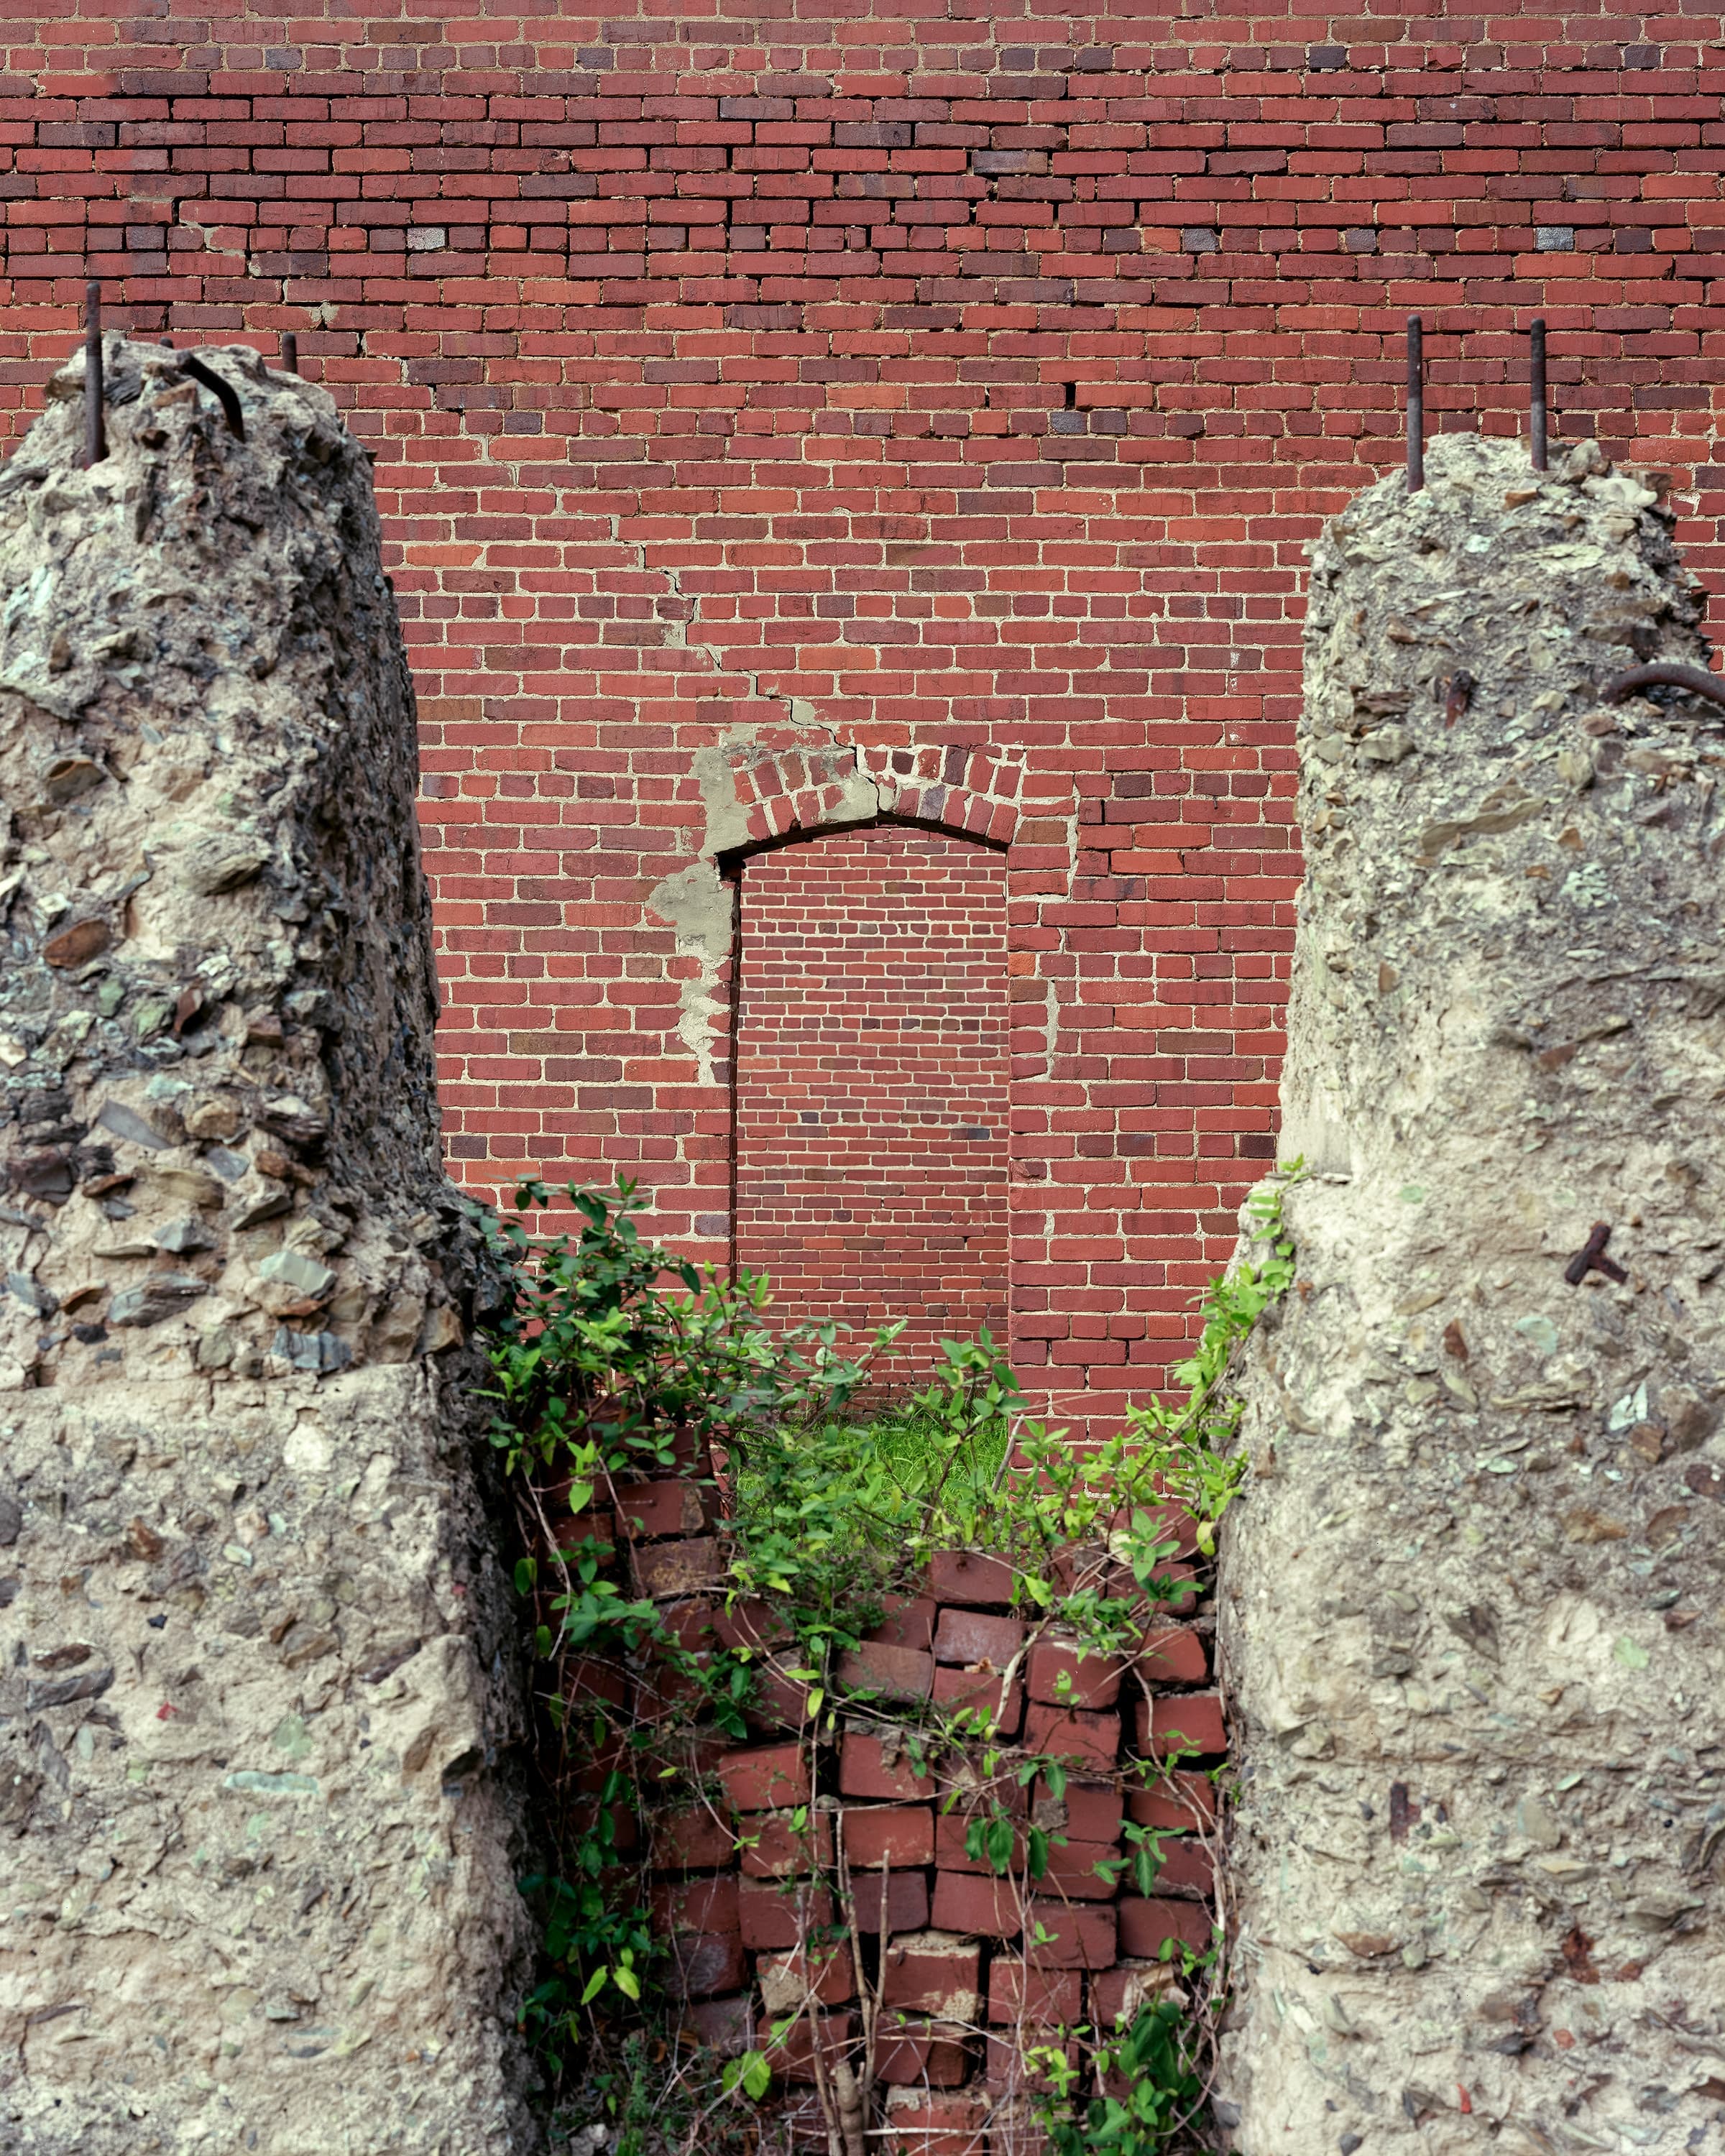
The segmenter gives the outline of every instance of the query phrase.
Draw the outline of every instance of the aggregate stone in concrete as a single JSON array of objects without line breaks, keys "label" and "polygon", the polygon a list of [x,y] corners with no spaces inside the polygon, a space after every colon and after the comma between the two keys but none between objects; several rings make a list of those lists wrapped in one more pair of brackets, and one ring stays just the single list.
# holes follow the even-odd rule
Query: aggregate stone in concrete
[{"label": "aggregate stone in concrete", "polygon": [[44,2156],[210,2148],[283,2156],[527,2147],[512,2023],[526,1943],[502,1765],[516,1735],[505,1603],[475,1472],[467,1337],[474,1313],[473,1233],[440,1166],[430,1041],[437,998],[415,828],[413,709],[367,467],[326,394],[234,347],[203,356],[239,396],[244,440],[172,353],[110,339],[107,460],[82,469],[82,359],[49,382],[47,410],[0,473],[0,1085],[4,1117],[0,1270],[0,2148]]},{"label": "aggregate stone in concrete", "polygon": [[[1224,2041],[1219,2113],[1240,2156],[1404,2146],[1424,2152],[1689,2150],[1717,2133],[1721,2097],[1725,1660],[1720,1647],[1725,1330],[1721,1322],[1725,948],[1719,867],[1725,712],[1681,692],[1611,704],[1601,690],[1640,660],[1706,664],[1698,593],[1655,494],[1584,443],[1540,478],[1519,444],[1449,435],[1431,444],[1423,495],[1386,479],[1331,523],[1314,552],[1300,742],[1306,860],[1285,1075],[1283,1158],[1302,1152],[1316,1175],[1287,1197],[1298,1278],[1249,1345],[1245,1376],[1250,1482],[1223,1539],[1219,1623],[1240,1781],[1230,1844],[1236,1996]],[[1622,1276],[1577,1264],[1591,1247]]]}]

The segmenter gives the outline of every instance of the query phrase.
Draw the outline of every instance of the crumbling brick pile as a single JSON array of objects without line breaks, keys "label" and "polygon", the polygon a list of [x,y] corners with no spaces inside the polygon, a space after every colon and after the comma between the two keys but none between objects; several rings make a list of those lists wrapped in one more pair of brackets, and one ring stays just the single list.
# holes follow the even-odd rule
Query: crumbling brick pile
[{"label": "crumbling brick pile", "polygon": [[[761,1603],[726,1604],[722,1533],[711,1491],[691,1477],[621,1487],[615,1521],[634,1590],[655,1598],[670,1632],[695,1654],[745,1650],[759,1669],[745,1741],[697,1727],[678,1756],[697,1786],[641,1822],[655,1935],[665,1938],[687,2028],[728,2054],[767,2046],[776,2027],[777,2110],[824,2147],[817,2071],[870,2057],[888,2146],[933,2156],[1021,2156],[1041,2143],[1026,2052],[1085,2026],[1105,2031],[1178,1982],[1183,1950],[1212,1947],[1214,1776],[1226,1743],[1221,1702],[1211,1683],[1208,1621],[1189,1564],[1172,1560],[1175,1599],[1142,1604],[1142,1637],[1132,1653],[1090,1656],[1038,1617],[1012,1564],[974,1550],[936,1552],[916,1591],[896,1597],[859,1647],[838,1661],[835,1727],[810,1717],[790,1626]],[[928,1717],[972,1708],[992,1718],[1004,1766],[980,1799],[979,1743],[943,1756]],[[1105,1551],[1075,1551],[1055,1568],[1059,1586],[1092,1578],[1122,1597],[1138,1590]],[[572,1698],[630,1704],[617,1666],[579,1663],[569,1676]],[[1161,1830],[1158,1871],[1148,1894],[1132,1884],[1127,1825]],[[973,1822],[1003,1811],[1011,1824],[1004,1871],[970,1845]],[[1037,1754],[1065,1763],[1065,1786],[1013,1781],[1011,1764]],[[1026,1876],[1026,1846],[1033,1826],[1052,1835],[1044,1876]],[[645,1718],[665,1707],[665,1688],[648,1679],[633,1701]]]}]

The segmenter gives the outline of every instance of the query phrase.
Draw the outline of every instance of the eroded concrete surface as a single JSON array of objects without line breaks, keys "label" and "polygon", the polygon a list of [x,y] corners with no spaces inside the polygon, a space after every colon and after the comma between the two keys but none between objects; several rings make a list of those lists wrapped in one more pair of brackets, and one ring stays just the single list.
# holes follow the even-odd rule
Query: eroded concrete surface
[{"label": "eroded concrete surface", "polygon": [[[1720,1527],[1725,1521],[1720,1101],[1725,1092],[1725,941],[1719,883],[1725,711],[1688,698],[1604,705],[1601,685],[1643,657],[1703,661],[1697,596],[1655,495],[1585,444],[1540,483],[1519,445],[1450,435],[1433,444],[1423,497],[1386,480],[1332,523],[1315,552],[1300,742],[1307,858],[1284,1092],[1284,1158],[1302,1149],[1321,1174],[1289,1195],[1299,1278],[1248,1357],[1250,1491],[1225,1537],[1219,1608],[1243,1779],[1233,1844],[1239,1994],[1225,2041],[1222,2111],[1242,2156],[1343,2150],[1680,2151],[1725,2146]],[[1564,1276],[1599,1221],[1628,1279]]]},{"label": "eroded concrete surface", "polygon": [[527,2146],[511,2014],[525,1944],[500,1761],[514,1734],[504,1604],[475,1477],[465,1341],[473,1291],[470,1231],[439,1164],[431,1040],[436,994],[415,828],[413,697],[379,547],[367,465],[325,394],[235,348],[203,355],[240,398],[244,441],[172,353],[109,340],[109,459],[81,470],[82,361],[54,378],[47,411],[0,474],[0,791],[4,801],[0,1057],[7,1105],[0,1337],[0,2148],[34,2152],[505,2150]]}]

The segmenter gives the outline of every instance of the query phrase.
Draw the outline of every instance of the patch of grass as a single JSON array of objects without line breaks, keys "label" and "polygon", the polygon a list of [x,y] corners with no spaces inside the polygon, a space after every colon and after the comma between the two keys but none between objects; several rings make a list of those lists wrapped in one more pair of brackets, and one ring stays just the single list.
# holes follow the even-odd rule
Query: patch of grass
[{"label": "patch of grass", "polygon": [[811,1654],[826,1645],[855,1645],[861,1630],[878,1621],[878,1599],[898,1573],[914,1570],[935,1538],[985,1514],[1012,1442],[1015,1413],[1022,1405],[1010,1373],[985,1330],[974,1342],[945,1342],[928,1389],[865,1416],[857,1411],[794,1412],[756,1430],[732,1450],[731,1504],[737,1543],[731,1578],[738,1589],[783,1600]]},{"label": "patch of grass", "polygon": [[[952,1450],[951,1433],[945,1424],[926,1411],[914,1407],[878,1417],[867,1426],[867,1442],[908,1493],[920,1499],[930,1490]],[[948,1480],[948,1492],[955,1501],[962,1497],[980,1502],[997,1484],[1008,1451],[1009,1435],[1004,1421],[976,1430],[959,1451]]]},{"label": "patch of grass", "polygon": [[[951,1430],[939,1418],[912,1402],[880,1404],[867,1419],[830,1420],[798,1430],[793,1440],[801,1481],[839,1499],[849,1493],[860,1502],[873,1492],[875,1510],[858,1509],[857,1525],[860,1542],[896,1548],[897,1507],[882,1501],[881,1481],[901,1499],[906,1517],[921,1517],[928,1495],[952,1458],[946,1487],[952,1501],[982,1503],[999,1481],[1010,1440],[1005,1421],[976,1431],[955,1450]],[[745,1466],[736,1481],[735,1510],[738,1528],[746,1533],[756,1524],[768,1489],[768,1477]]]}]

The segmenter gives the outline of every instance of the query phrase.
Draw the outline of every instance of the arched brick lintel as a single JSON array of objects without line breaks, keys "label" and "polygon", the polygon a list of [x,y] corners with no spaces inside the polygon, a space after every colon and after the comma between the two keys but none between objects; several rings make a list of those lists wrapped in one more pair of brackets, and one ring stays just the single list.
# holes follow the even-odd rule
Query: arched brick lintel
[{"label": "arched brick lintel", "polygon": [[1022,767],[982,748],[945,747],[876,751],[825,745],[755,752],[732,765],[738,807],[747,835],[719,850],[720,866],[729,870],[755,854],[836,831],[882,824],[911,825],[964,838],[1004,853],[1010,847],[1018,831]]}]

